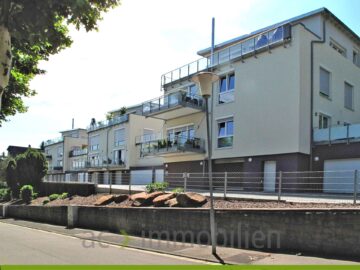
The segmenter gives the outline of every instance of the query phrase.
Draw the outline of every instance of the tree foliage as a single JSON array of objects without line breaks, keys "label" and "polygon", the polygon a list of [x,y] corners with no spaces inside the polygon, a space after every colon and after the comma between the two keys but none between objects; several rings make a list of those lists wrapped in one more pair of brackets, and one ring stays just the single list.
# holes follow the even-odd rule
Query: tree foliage
[{"label": "tree foliage", "polygon": [[30,88],[29,82],[37,75],[45,73],[45,71],[38,68],[39,61],[48,60],[50,55],[56,54],[65,48],[69,47],[72,43],[68,28],[69,25],[73,25],[78,29],[84,27],[86,31],[97,30],[97,22],[102,19],[101,14],[120,4],[120,0],[1,0],[0,5],[0,25],[8,28],[11,38],[11,43],[12,65],[9,84],[5,89],[3,97],[0,115],[0,125],[9,116],[25,112],[27,109],[22,98],[32,96],[36,94],[35,90]]},{"label": "tree foliage", "polygon": [[37,189],[38,191],[42,178],[46,175],[48,167],[46,159],[44,155],[40,151],[29,148],[25,153],[18,155],[13,159],[9,160],[6,170],[6,178],[7,184],[13,193],[13,196],[18,197],[20,188],[25,185],[32,185],[36,191]]}]

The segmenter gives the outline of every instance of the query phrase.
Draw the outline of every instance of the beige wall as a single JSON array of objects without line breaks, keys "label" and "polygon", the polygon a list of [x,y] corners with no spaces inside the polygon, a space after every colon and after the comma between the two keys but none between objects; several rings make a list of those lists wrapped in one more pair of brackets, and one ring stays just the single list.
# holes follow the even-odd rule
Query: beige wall
[{"label": "beige wall", "polygon": [[[356,44],[347,37],[347,36],[328,21],[326,24],[327,31],[326,42],[322,44],[315,45],[314,56],[314,113],[317,112],[317,116],[313,114],[314,127],[318,127],[319,120],[318,118],[319,112],[331,116],[331,125],[341,125],[345,122],[354,124],[355,123],[360,123],[360,68],[354,65],[352,61],[352,51]],[[330,95],[330,99],[320,95],[319,88],[319,74],[320,66],[331,72]],[[344,83],[345,81],[354,86],[354,110],[350,110],[344,107]],[[332,49],[329,45],[330,37],[331,37],[347,49],[347,56],[346,58]]]},{"label": "beige wall", "polygon": [[[52,144],[47,146],[45,146],[45,155],[50,155],[53,157],[50,159],[47,158],[49,167],[49,172],[51,171],[53,167],[59,166],[59,164],[58,162],[62,161],[63,163],[63,156],[64,152],[62,149],[62,155],[58,155],[58,148],[64,149],[64,144],[63,142],[59,142],[59,143]],[[64,172],[64,168],[63,166],[63,170]]]}]

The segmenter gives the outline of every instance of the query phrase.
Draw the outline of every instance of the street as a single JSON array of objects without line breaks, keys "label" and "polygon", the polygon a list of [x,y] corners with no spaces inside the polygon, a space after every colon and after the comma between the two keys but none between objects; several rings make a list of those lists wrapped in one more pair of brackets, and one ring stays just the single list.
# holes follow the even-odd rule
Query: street
[{"label": "street", "polygon": [[101,244],[97,242],[92,243],[76,238],[48,232],[41,231],[9,224],[0,223],[0,237],[1,241],[0,250],[0,265],[13,264],[158,264],[201,264],[201,262],[189,259],[150,252],[118,247],[111,245]]}]

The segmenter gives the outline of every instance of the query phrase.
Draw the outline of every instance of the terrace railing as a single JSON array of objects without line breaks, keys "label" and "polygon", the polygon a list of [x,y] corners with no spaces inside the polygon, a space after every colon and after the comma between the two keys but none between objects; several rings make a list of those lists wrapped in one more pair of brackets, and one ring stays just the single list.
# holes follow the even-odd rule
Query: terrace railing
[{"label": "terrace railing", "polygon": [[281,44],[290,38],[289,25],[284,25],[255,35],[249,38],[218,51],[206,58],[201,58],[164,74],[162,75],[161,82],[162,88],[166,85],[181,79],[186,78],[197,73],[228,62],[233,61],[251,56],[259,52]]},{"label": "terrace railing", "polygon": [[330,126],[327,128],[323,129],[315,128],[314,131],[314,142],[317,143],[330,143],[328,144],[339,142],[348,142],[353,141],[360,140],[360,124],[351,124],[347,125],[344,125]]},{"label": "terrace railing", "polygon": [[127,114],[124,115],[115,117],[107,120],[101,121],[94,123],[87,127],[87,130],[90,131],[98,130],[99,129],[109,127],[114,125],[123,123],[129,121],[129,115]]}]

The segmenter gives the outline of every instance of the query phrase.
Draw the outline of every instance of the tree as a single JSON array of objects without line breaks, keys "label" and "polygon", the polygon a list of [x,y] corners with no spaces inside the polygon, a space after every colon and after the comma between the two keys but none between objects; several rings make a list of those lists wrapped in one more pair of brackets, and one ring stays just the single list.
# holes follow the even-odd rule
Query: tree
[{"label": "tree", "polygon": [[120,4],[120,0],[1,0],[0,5],[0,117],[0,123],[6,120],[6,117],[17,113],[27,111],[21,98],[35,95],[35,91],[29,88],[30,80],[37,75],[45,72],[37,67],[40,60],[48,60],[50,55],[54,54],[71,45],[72,41],[68,33],[68,25],[73,24],[78,29],[83,26],[86,31],[97,30],[97,23],[101,18],[101,14]]},{"label": "tree", "polygon": [[7,184],[10,188],[12,190],[13,196],[18,197],[20,188],[25,185],[33,185],[34,189],[38,191],[43,177],[46,175],[48,167],[46,159],[44,155],[40,151],[29,148],[25,153],[16,156],[15,159],[11,159],[8,163],[6,170],[6,178]]}]

